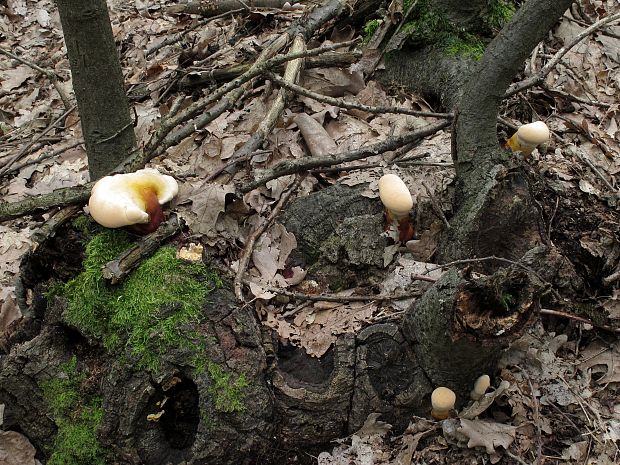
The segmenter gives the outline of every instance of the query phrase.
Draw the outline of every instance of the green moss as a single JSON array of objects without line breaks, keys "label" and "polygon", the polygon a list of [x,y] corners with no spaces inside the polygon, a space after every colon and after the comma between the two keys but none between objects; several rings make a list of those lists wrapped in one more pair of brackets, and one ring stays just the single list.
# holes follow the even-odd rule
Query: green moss
[{"label": "green moss", "polygon": [[105,284],[100,268],[107,262],[115,258],[131,245],[130,236],[120,231],[108,230],[94,237],[86,246],[86,255],[83,272],[64,286],[63,294],[68,301],[64,317],[67,322],[86,334],[101,340],[107,349],[112,350],[125,344],[137,358],[139,366],[151,370],[158,369],[161,354],[173,347],[192,347],[197,337],[188,329],[189,323],[200,321],[202,303],[213,288],[220,285],[219,280],[203,263],[188,263],[175,258],[175,249],[171,247],[162,247],[128,276],[120,286],[112,287]]},{"label": "green moss", "polygon": [[224,371],[217,363],[209,362],[207,365],[208,371],[213,383],[209,391],[214,400],[216,410],[223,412],[234,412],[244,410],[243,400],[245,396],[244,391],[248,384],[244,374],[239,375],[236,380],[232,381],[232,374]]},{"label": "green moss", "polygon": [[44,397],[50,408],[58,429],[47,465],[104,465],[106,461],[106,452],[99,442],[97,436],[97,430],[103,415],[100,399],[93,399],[89,401],[80,394],[79,387],[84,378],[84,374],[77,371],[77,360],[74,355],[65,366],[60,368],[60,377],[45,382],[40,385]]},{"label": "green moss", "polygon": [[464,31],[458,28],[453,24],[443,15],[429,8],[428,2],[424,1],[418,4],[413,20],[405,24],[403,29],[408,35],[413,44],[419,46],[427,44],[434,44],[440,46],[448,56],[463,56],[478,60],[484,52],[484,43],[479,37]]},{"label": "green moss", "polygon": [[363,45],[368,43],[379,26],[381,25],[382,21],[378,19],[372,19],[367,22],[363,27]]},{"label": "green moss", "polygon": [[454,36],[451,36],[445,39],[443,43],[445,52],[450,56],[464,56],[478,61],[483,55],[485,48],[484,43],[477,36],[470,34],[463,34],[463,38]]},{"label": "green moss", "polygon": [[510,20],[516,11],[514,2],[510,0],[492,0],[489,4],[489,11],[485,22],[492,31],[498,31],[504,27]]},{"label": "green moss", "polygon": [[74,218],[72,222],[72,226],[77,230],[82,232],[86,234],[90,234],[93,223],[87,215],[80,215]]}]

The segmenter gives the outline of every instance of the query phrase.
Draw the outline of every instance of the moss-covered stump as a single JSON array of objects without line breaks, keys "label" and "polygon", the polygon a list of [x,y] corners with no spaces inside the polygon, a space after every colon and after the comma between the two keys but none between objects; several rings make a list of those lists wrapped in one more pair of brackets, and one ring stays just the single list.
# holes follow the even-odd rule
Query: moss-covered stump
[{"label": "moss-covered stump", "polygon": [[196,328],[201,338],[195,347],[176,348],[163,354],[156,374],[147,372],[135,365],[117,361],[107,372],[102,382],[104,416],[101,431],[105,442],[129,463],[156,464],[173,463],[244,463],[265,454],[273,436],[273,405],[265,380],[265,355],[260,342],[260,331],[251,312],[235,307],[233,294],[221,289],[212,294],[203,308],[205,320]]},{"label": "moss-covered stump", "polygon": [[[59,232],[23,261],[24,294],[30,296],[27,321],[34,321],[8,341],[0,375],[0,403],[6,403],[5,426],[26,433],[48,463],[69,465],[116,463],[162,464],[167,463],[243,463],[265,454],[273,440],[273,401],[266,382],[267,367],[260,328],[253,312],[236,306],[233,295],[203,262],[189,263],[175,258],[176,247],[163,245],[116,286],[109,285],[102,276],[102,266],[129,247],[135,239],[120,231],[103,231],[86,221],[78,220],[68,229]],[[62,237],[70,237],[71,249]],[[63,249],[72,251],[61,259]],[[75,276],[63,269],[65,263]]]}]

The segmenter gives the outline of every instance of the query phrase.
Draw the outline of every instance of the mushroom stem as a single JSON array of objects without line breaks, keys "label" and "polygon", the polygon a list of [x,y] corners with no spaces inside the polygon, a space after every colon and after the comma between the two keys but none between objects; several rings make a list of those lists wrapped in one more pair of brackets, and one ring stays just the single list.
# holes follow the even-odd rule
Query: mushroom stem
[{"label": "mushroom stem", "polygon": [[490,386],[490,377],[487,375],[482,375],[475,381],[473,389],[470,394],[471,399],[476,401],[483,397],[487,390]]},{"label": "mushroom stem", "polygon": [[410,221],[410,213],[413,207],[413,201],[410,193],[404,182],[397,176],[393,174],[386,174],[380,178],[378,185],[379,189],[380,198],[385,208],[385,223],[384,228],[387,232],[393,223],[397,223],[398,239],[402,244],[413,238],[413,227]]},{"label": "mushroom stem", "polygon": [[159,225],[163,222],[164,217],[163,210],[160,205],[157,195],[154,189],[150,188],[144,188],[140,195],[144,201],[144,211],[149,215],[149,219],[147,223],[138,223],[127,227],[127,230],[135,234],[142,235],[150,234],[151,233],[158,229]]},{"label": "mushroom stem", "polygon": [[395,222],[397,223],[398,239],[402,244],[412,239],[414,235],[414,230],[409,215],[401,216],[397,216],[387,208],[384,210],[385,214],[385,225],[384,227],[386,231],[389,230],[391,225]]}]

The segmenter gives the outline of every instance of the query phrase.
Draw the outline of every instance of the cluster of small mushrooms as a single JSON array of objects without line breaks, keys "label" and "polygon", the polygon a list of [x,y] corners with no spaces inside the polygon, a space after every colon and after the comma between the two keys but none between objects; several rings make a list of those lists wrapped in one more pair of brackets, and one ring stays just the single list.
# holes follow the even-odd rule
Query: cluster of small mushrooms
[{"label": "cluster of small mushrooms", "polygon": [[[431,416],[437,420],[443,420],[449,417],[450,411],[454,409],[456,401],[456,394],[450,389],[446,387],[438,387],[431,393],[431,406],[432,404]],[[490,377],[487,375],[482,375],[475,381],[474,386],[470,394],[470,398],[475,401],[479,400],[483,397],[490,385]]]}]

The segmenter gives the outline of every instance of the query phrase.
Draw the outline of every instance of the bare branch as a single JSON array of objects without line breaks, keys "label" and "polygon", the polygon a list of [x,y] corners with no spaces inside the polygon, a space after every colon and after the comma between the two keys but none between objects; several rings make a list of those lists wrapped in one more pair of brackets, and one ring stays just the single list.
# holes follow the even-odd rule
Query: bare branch
[{"label": "bare branch", "polygon": [[301,172],[316,168],[326,167],[350,161],[357,160],[389,151],[397,148],[435,133],[451,124],[448,120],[433,124],[428,125],[418,130],[406,134],[402,136],[391,138],[376,144],[366,146],[350,151],[340,153],[327,157],[302,159],[296,160],[286,160],[277,164],[265,174],[265,176],[253,182],[247,184],[241,187],[241,192],[245,193],[268,182],[269,181],[287,175]]}]

